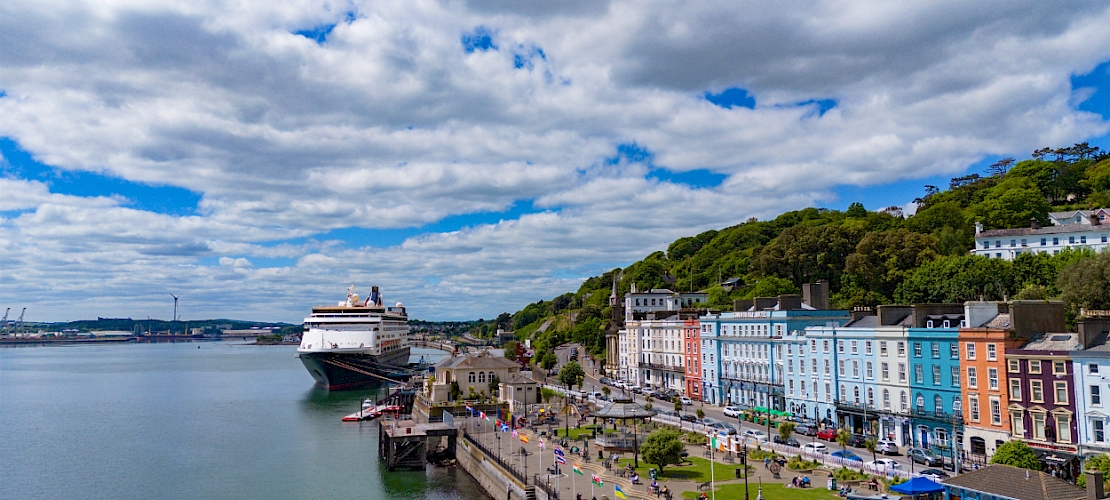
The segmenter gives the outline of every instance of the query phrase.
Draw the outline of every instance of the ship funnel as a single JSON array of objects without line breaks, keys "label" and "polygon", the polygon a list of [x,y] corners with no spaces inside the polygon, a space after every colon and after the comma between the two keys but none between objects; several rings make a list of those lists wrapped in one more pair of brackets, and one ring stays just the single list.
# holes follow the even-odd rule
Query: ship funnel
[{"label": "ship funnel", "polygon": [[368,302],[373,304],[377,306],[382,306],[382,298],[380,294],[378,286],[372,286],[372,289],[369,298]]}]

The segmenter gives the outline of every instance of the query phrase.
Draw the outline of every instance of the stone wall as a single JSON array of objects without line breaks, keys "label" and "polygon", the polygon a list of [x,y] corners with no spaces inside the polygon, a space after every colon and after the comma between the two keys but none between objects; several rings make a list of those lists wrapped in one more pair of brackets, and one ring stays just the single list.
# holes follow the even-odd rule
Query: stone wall
[{"label": "stone wall", "polygon": [[[493,461],[488,459],[482,451],[464,438],[460,437],[456,451],[457,464],[470,474],[483,488],[493,500],[526,500],[525,486],[509,474],[505,472]],[[536,489],[536,500],[549,500],[542,490]]]}]

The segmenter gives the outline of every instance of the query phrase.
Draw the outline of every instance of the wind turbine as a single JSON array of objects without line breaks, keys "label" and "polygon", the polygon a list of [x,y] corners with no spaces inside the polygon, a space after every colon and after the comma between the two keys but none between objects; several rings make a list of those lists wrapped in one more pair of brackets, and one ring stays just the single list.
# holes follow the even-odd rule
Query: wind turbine
[{"label": "wind turbine", "polygon": [[175,295],[173,293],[169,294],[174,298],[174,310],[173,317],[171,321],[171,325],[170,334],[173,335],[173,325],[175,321],[176,323],[177,318],[177,314],[178,302],[179,296]]}]

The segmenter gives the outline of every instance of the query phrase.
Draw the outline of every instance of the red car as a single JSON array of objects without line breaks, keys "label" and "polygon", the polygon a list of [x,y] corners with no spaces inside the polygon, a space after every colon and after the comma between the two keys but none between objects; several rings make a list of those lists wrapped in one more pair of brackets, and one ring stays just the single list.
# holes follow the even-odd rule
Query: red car
[{"label": "red car", "polygon": [[836,429],[830,429],[826,428],[821,430],[817,432],[816,437],[823,440],[830,441],[834,440],[836,436]]}]

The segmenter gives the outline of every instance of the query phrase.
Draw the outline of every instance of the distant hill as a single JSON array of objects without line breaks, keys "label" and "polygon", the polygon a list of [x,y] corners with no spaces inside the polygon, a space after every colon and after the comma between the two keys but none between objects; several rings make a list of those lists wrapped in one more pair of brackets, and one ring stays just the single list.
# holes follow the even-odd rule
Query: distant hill
[{"label": "distant hill", "polygon": [[[732,300],[799,292],[801,284],[823,279],[830,283],[832,307],[843,308],[901,302],[960,302],[981,297],[992,300],[1023,295],[1030,298],[1061,297],[1059,274],[1072,263],[1092,256],[1088,253],[1068,252],[1055,256],[1025,253],[1012,263],[971,256],[975,222],[981,222],[986,229],[1027,226],[1033,218],[1047,225],[1049,211],[1110,207],[1110,155],[1084,143],[1060,149],[1041,148],[1021,162],[1008,157],[990,166],[985,173],[952,178],[947,189],[927,185],[914,215],[905,217],[898,206],[872,211],[855,202],[844,211],[810,208],[784,213],[769,221],[748,220],[737,225],[675,240],[665,251],[654,252],[623,269],[615,269],[585,280],[578,290],[528,305],[510,317],[518,338],[532,338],[543,364],[553,363],[552,347],[568,341],[582,342],[596,357],[605,351],[603,329],[610,315],[608,299],[614,278],[622,295],[636,282],[638,289],[667,288],[678,291],[707,291],[711,307],[730,309]],[[495,323],[508,324],[506,316],[477,326],[471,331],[488,334]],[[731,278],[735,287],[720,286]]]}]

